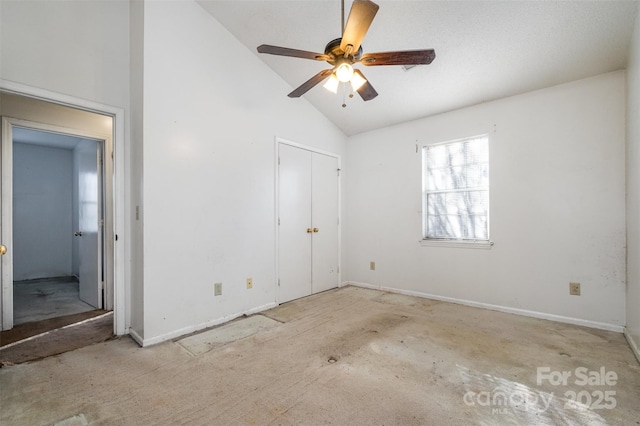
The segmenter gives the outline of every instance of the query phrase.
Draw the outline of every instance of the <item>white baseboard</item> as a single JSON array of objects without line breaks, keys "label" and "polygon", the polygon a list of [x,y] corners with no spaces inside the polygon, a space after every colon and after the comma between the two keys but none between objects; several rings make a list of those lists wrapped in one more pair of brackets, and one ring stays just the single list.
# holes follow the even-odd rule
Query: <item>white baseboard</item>
[{"label": "white baseboard", "polygon": [[196,325],[182,328],[171,332],[148,339],[144,338],[141,339],[133,330],[129,332],[137,343],[144,347],[156,344],[182,336],[188,334],[227,322],[244,315],[251,315],[277,306],[276,302],[272,302],[267,304],[241,312],[236,313],[212,320]]},{"label": "white baseboard", "polygon": [[354,286],[396,293],[458,304],[518,315],[548,320],[588,327],[598,329],[623,333],[625,327],[618,325],[605,323],[539,312],[473,301],[469,300],[446,297],[419,292],[399,289],[351,281],[346,283]]},{"label": "white baseboard", "polygon": [[133,340],[141,346],[145,346],[143,344],[144,339],[134,330],[135,329],[129,328],[128,333],[133,339]]},{"label": "white baseboard", "polygon": [[640,342],[636,341],[630,333],[629,333],[627,328],[625,326],[624,331],[624,335],[631,349],[639,363],[640,363]]}]

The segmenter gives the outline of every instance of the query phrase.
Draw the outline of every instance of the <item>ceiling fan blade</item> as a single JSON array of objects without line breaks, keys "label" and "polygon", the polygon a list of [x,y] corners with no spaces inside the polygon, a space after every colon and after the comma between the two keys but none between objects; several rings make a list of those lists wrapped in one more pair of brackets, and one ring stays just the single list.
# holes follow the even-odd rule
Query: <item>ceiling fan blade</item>
[{"label": "ceiling fan blade", "polygon": [[353,71],[361,77],[367,81],[357,90],[357,91],[361,97],[364,101],[368,101],[374,99],[378,94],[377,92],[369,82],[364,76],[362,72],[356,69]]},{"label": "ceiling fan blade", "polygon": [[396,51],[392,52],[368,53],[363,55],[361,59],[361,63],[366,66],[397,65],[423,65],[430,64],[435,58],[435,52],[432,48],[425,50]]},{"label": "ceiling fan blade", "polygon": [[357,53],[364,38],[379,8],[377,4],[367,0],[354,0],[349,16],[342,35],[341,48],[345,53],[350,44],[352,47],[350,52],[353,54]]},{"label": "ceiling fan blade", "polygon": [[263,44],[257,47],[257,51],[260,53],[300,58],[307,59],[325,61],[331,59],[329,56],[324,54],[306,51],[282,47]]},{"label": "ceiling fan blade", "polygon": [[289,97],[294,98],[300,97],[312,88],[322,81],[333,72],[333,69],[327,69],[322,71],[321,71],[290,93],[288,95]]}]

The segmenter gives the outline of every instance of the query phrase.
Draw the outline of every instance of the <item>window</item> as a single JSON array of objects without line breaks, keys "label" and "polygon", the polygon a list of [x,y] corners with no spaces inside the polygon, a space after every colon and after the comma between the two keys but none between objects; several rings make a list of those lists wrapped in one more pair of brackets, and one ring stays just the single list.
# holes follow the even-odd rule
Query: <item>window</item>
[{"label": "window", "polygon": [[480,241],[489,242],[489,145],[487,136],[476,137],[423,147],[423,191],[424,239],[437,240]]}]

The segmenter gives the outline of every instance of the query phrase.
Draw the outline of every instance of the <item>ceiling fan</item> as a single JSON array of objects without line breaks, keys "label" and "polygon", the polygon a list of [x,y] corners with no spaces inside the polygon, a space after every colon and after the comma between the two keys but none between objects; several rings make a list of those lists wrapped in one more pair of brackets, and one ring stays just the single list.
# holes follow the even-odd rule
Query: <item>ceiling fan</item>
[{"label": "ceiling fan", "polygon": [[377,4],[369,0],[354,0],[346,25],[344,25],[344,0],[342,0],[342,37],[331,41],[326,45],[324,54],[264,44],[257,47],[257,51],[261,53],[315,60],[328,62],[333,68],[322,70],[297,88],[287,95],[292,98],[300,97],[319,83],[329,77],[324,87],[331,91],[336,93],[340,83],[350,83],[354,91],[357,91],[364,101],[374,99],[378,94],[374,88],[366,79],[361,71],[353,68],[353,64],[360,63],[367,66],[405,65],[405,66],[430,64],[435,58],[435,53],[434,49],[398,51],[363,54],[363,50],[361,44],[379,8]]}]

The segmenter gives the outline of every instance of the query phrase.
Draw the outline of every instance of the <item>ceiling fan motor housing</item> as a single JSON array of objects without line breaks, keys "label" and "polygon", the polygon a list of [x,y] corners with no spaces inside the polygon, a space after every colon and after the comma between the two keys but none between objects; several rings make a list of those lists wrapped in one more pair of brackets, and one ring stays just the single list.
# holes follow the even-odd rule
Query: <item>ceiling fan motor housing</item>
[{"label": "ceiling fan motor housing", "polygon": [[[331,60],[326,61],[332,65],[336,65],[337,60],[345,57],[345,52],[340,48],[341,44],[342,38],[338,38],[331,41],[326,45],[324,54],[331,57]],[[363,52],[362,46],[360,46],[358,50],[355,54],[350,54],[347,58],[351,64],[360,60]]]}]

